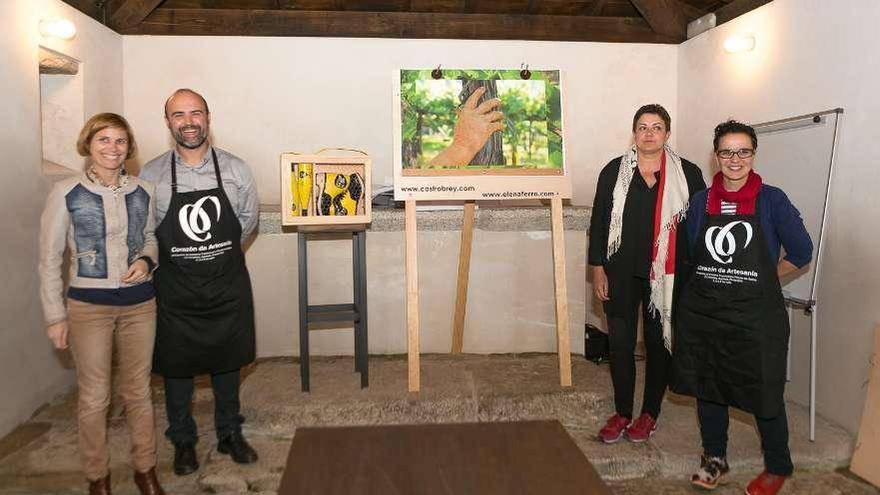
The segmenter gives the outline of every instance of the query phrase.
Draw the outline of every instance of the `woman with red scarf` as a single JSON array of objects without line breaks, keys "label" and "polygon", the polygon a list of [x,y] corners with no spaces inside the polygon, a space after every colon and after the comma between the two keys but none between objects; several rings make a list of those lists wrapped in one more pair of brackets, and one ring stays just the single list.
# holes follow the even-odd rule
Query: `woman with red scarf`
[{"label": "woman with red scarf", "polygon": [[[673,388],[676,392],[696,397],[703,449],[700,470],[690,478],[695,486],[710,490],[718,486],[729,471],[726,455],[729,405],[754,414],[760,435],[766,470],[748,484],[747,495],[775,495],[793,470],[788,444],[788,429],[783,397],[785,382],[789,324],[779,279],[805,266],[811,259],[812,243],[798,211],[780,189],[762,183],[761,177],[752,170],[758,138],[752,127],[732,120],[718,125],[715,129],[713,145],[719,170],[710,188],[693,196],[688,213],[689,253],[679,270],[684,283],[676,308],[673,357],[675,376]],[[780,247],[785,248],[785,257],[780,260]]]},{"label": "woman with red scarf", "polygon": [[[603,304],[608,323],[611,374],[614,391],[615,411],[597,435],[605,443],[614,443],[624,437],[633,442],[646,442],[656,429],[662,401],[671,373],[671,314],[676,253],[683,253],[685,236],[675,235],[693,193],[706,188],[701,171],[696,165],[678,156],[667,144],[671,131],[671,120],[667,111],[660,105],[652,104],[639,108],[632,120],[633,145],[621,156],[608,163],[600,172],[591,217],[588,262],[592,270],[592,284],[596,296]],[[641,310],[646,357],[644,396],[640,415],[633,421],[633,401],[636,371],[634,356],[640,306]]]}]

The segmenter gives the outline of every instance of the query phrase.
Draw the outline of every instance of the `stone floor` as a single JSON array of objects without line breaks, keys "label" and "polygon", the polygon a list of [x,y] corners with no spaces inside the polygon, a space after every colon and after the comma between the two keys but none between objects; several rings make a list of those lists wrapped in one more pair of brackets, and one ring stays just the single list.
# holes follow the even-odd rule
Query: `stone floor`
[{"label": "stone floor", "polygon": [[[700,449],[693,400],[671,394],[665,401],[659,429],[651,441],[639,445],[623,442],[608,446],[595,441],[595,434],[613,407],[608,368],[573,358],[573,388],[560,388],[554,354],[478,356],[422,356],[420,394],[408,394],[405,356],[371,357],[369,389],[360,389],[351,358],[313,358],[311,374],[312,393],[300,393],[298,364],[291,359],[266,359],[246,370],[241,392],[246,435],[261,455],[259,463],[241,467],[215,451],[211,393],[207,380],[199,380],[193,412],[201,429],[198,450],[203,467],[193,475],[179,478],[170,472],[172,449],[161,437],[159,445],[159,475],[167,491],[176,495],[212,493],[269,495],[276,491],[297,426],[494,421],[557,418],[617,494],[694,494],[685,479],[698,463]],[[38,411],[31,420],[0,441],[0,494],[82,494],[85,488],[76,451],[75,392]],[[846,472],[853,440],[844,430],[818,419],[815,443],[807,440],[808,416],[804,407],[789,404],[791,446],[797,471],[782,493],[793,494],[880,495],[879,491]],[[762,467],[758,441],[753,422],[744,414],[733,414],[730,432],[729,460],[733,470],[730,484],[715,492],[721,494],[742,493],[745,485]],[[135,494],[127,459],[127,441],[124,418],[116,405],[110,419],[111,464],[114,494]],[[155,379],[154,392],[159,432],[166,427],[160,379]]]}]

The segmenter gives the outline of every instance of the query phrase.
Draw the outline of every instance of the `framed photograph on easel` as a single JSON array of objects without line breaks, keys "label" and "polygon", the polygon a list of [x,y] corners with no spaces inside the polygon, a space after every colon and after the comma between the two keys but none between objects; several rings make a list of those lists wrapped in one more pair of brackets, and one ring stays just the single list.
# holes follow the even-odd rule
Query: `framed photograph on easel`
[{"label": "framed photograph on easel", "polygon": [[465,69],[401,69],[395,76],[394,123],[395,199],[438,200],[549,199],[555,197],[570,198],[571,184],[566,174],[563,143],[562,90],[560,70]]},{"label": "framed photograph on easel", "polygon": [[563,133],[561,76],[558,70],[438,69],[402,69],[394,74],[394,198],[405,203],[405,247],[408,390],[414,392],[420,389],[419,296],[416,203],[420,201],[464,201],[455,309],[452,332],[452,354],[462,353],[469,272],[477,200],[488,202],[516,199],[548,199],[550,207],[557,345],[561,386],[572,385],[562,206],[562,200],[571,197],[571,181],[566,172]]}]

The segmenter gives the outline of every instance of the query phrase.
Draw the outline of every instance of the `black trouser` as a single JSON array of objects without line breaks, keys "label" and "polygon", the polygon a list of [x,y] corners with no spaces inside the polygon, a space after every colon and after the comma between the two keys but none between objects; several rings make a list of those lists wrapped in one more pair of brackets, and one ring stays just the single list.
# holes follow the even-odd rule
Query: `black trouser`
[{"label": "black trouser", "polygon": [[[760,436],[766,470],[771,474],[787,476],[793,472],[793,466],[788,445],[789,434],[785,409],[783,404],[781,412],[778,416],[771,418],[755,417]],[[729,415],[728,406],[698,399],[697,408],[704,454],[713,457],[726,457],[728,437]]]},{"label": "black trouser", "polygon": [[650,414],[655,419],[659,417],[663,396],[670,381],[671,365],[671,358],[663,343],[662,324],[658,314],[649,310],[650,298],[650,287],[648,279],[634,278],[630,280],[628,293],[620,294],[612,294],[612,297],[624,297],[627,301],[625,314],[617,316],[608,316],[610,363],[616,411],[621,416],[632,417],[636,370],[634,353],[636,344],[639,312],[639,306],[642,306],[643,331],[646,359],[645,383],[642,412]]},{"label": "black trouser", "polygon": [[[169,425],[164,435],[173,443],[195,443],[197,439],[197,427],[192,415],[191,409],[194,390],[194,382],[193,377],[174,378],[164,377],[166,411]],[[210,375],[215,403],[214,414],[214,421],[217,439],[222,439],[233,433],[240,431],[243,418],[240,414],[239,388],[240,382],[240,369]]]}]

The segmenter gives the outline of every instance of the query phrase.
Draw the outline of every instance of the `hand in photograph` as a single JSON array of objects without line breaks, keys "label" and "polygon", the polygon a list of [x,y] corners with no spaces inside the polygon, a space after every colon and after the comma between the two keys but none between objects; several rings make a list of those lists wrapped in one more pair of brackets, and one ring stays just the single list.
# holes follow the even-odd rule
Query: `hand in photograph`
[{"label": "hand in photograph", "polygon": [[429,166],[466,166],[480,150],[494,133],[503,130],[503,113],[498,109],[501,103],[500,99],[495,98],[478,103],[486,88],[480,87],[473,92],[457,111],[457,120],[454,128],[453,141],[451,145],[431,160]]}]

